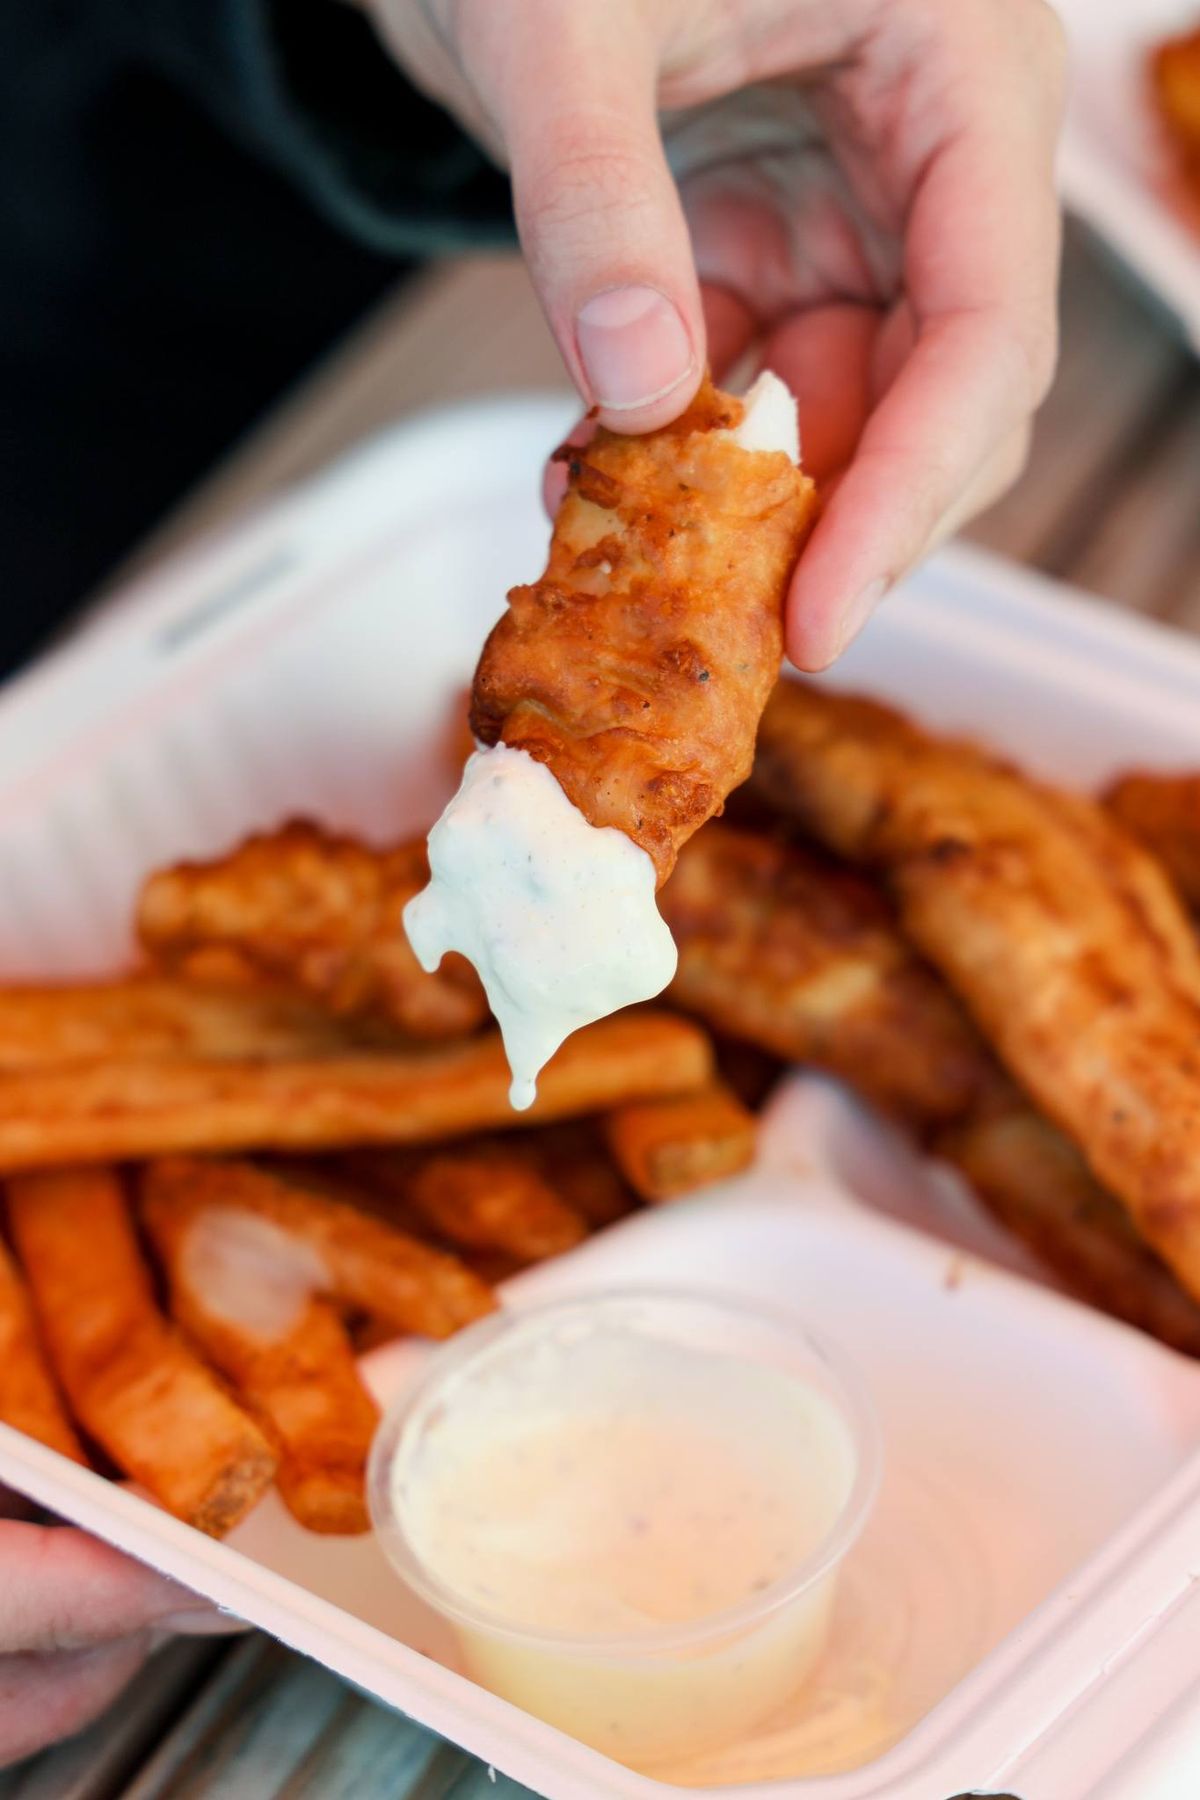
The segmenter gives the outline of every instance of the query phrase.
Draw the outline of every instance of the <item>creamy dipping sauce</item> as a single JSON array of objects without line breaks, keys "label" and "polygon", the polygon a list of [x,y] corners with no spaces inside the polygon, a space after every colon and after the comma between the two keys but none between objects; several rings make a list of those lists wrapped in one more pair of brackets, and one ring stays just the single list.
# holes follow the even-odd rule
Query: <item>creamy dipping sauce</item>
[{"label": "creamy dipping sauce", "polygon": [[509,1099],[522,1111],[533,1102],[537,1075],[562,1042],[579,1027],[661,992],[674,976],[677,957],[672,937],[657,908],[655,870],[649,855],[618,829],[593,827],[570,802],[550,771],[523,751],[499,745],[470,757],[458,792],[428,836],[431,883],[405,907],[404,924],[413,951],[424,968],[433,971],[447,951],[459,951],[475,966],[502,1034],[513,1078]]},{"label": "creamy dipping sauce", "polygon": [[493,1691],[637,1768],[727,1744],[799,1691],[825,1646],[839,1561],[865,1515],[874,1482],[870,1437],[801,1335],[697,1297],[606,1295],[471,1329],[482,1350],[459,1345],[435,1359],[448,1363],[399,1418],[386,1421],[372,1456],[371,1508],[382,1541],[406,1578],[452,1621],[470,1674]]},{"label": "creamy dipping sauce", "polygon": [[[477,751],[467,762],[460,788],[429,835],[430,884],[405,907],[404,925],[415,956],[430,973],[450,950],[464,955],[476,968],[502,1035],[513,1078],[509,1099],[522,1111],[534,1101],[539,1071],[568,1036],[582,1026],[663,991],[675,974],[676,950],[655,902],[656,874],[651,857],[620,830],[594,827],[568,799],[549,770],[520,751],[501,744]],[[796,400],[777,376],[764,370],[745,397],[745,415],[729,437],[747,451],[782,451],[799,462]]]}]

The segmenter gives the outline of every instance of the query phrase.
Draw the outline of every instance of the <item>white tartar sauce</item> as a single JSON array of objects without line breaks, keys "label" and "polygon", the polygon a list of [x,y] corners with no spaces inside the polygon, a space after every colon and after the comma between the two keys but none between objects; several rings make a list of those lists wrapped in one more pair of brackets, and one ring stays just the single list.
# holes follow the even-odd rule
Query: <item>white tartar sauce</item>
[{"label": "white tartar sauce", "polygon": [[[501,1032],[513,1079],[509,1097],[515,1110],[525,1110],[535,1098],[537,1075],[565,1039],[579,1027],[662,992],[676,972],[676,949],[655,902],[656,876],[652,859],[616,828],[595,828],[570,802],[550,771],[523,752],[500,744],[470,757],[458,791],[429,835],[430,884],[405,907],[404,926],[418,962],[431,973],[450,950],[474,964]],[[778,376],[764,370],[745,396],[745,415],[730,437],[747,451],[782,451],[799,462],[796,400]]]},{"label": "white tartar sauce", "polygon": [[656,906],[654,862],[618,828],[595,828],[569,800],[550,771],[526,753],[501,744],[471,755],[459,789],[428,837],[431,882],[405,908],[404,925],[414,952],[424,968],[433,971],[448,951],[458,951],[476,967],[502,1034],[513,1078],[509,1099],[516,1110],[528,1108],[535,1096],[537,1074],[565,1039],[577,1028],[660,992],[674,976],[677,958],[673,939]]}]

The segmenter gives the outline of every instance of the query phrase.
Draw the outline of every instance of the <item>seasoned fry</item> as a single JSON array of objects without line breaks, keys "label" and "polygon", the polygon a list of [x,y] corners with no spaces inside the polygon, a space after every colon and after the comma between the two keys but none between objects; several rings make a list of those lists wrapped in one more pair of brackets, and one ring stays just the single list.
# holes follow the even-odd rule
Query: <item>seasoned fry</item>
[{"label": "seasoned fry", "polygon": [[269,1221],[151,1182],[143,1199],[142,1218],[167,1273],[172,1316],[209,1362],[221,1372],[280,1448],[276,1481],[285,1504],[301,1524],[315,1532],[345,1534],[365,1532],[369,1525],[364,1489],[365,1465],[379,1412],[359,1377],[348,1333],[333,1305],[313,1291],[314,1259]]},{"label": "seasoned fry", "polygon": [[508,1103],[509,1074],[499,1036],[493,1033],[434,1050],[278,1062],[108,1061],[0,1076],[0,1170],[12,1171],[98,1160],[123,1160],[173,1152],[257,1149],[307,1150],[379,1143],[423,1143],[506,1126],[518,1119],[554,1119],[605,1108],[635,1097],[689,1091],[709,1079],[712,1049],[700,1030],[672,1014],[649,1011],[615,1016],[575,1033],[546,1067],[532,1112],[516,1116]]},{"label": "seasoned fry", "polygon": [[755,783],[826,845],[885,872],[906,933],[956,990],[1017,1081],[1081,1148],[1094,1175],[1126,1205],[1137,1227],[1194,1296],[1200,1293],[1200,957],[1187,919],[1160,870],[1099,807],[1032,782],[971,746],[931,739],[886,708],[791,681],[781,683],[765,714]]},{"label": "seasoned fry", "polygon": [[1134,772],[1121,777],[1110,786],[1104,797],[1108,809],[1121,825],[1161,861],[1189,906],[1200,911],[1200,774],[1159,774]]},{"label": "seasoned fry", "polygon": [[782,451],[749,453],[728,436],[744,415],[742,403],[705,383],[680,420],[638,438],[599,431],[585,450],[567,449],[570,488],[556,516],[547,571],[537,583],[511,590],[508,612],[491,632],[476,672],[471,725],[479,741],[522,749],[549,767],[567,796],[593,825],[619,827],[652,857],[660,886],[672,869],[678,849],[749,772],[757,723],[782,657],[782,597],[815,511],[814,487]]},{"label": "seasoned fry", "polygon": [[403,907],[428,879],[427,857],[422,840],[379,852],[306,821],[293,821],[274,832],[255,836],[227,855],[208,863],[186,863],[151,876],[142,890],[138,916],[139,936],[148,953],[163,963],[179,966],[201,953],[229,952],[274,978],[290,981],[340,1015],[380,1014],[415,1038],[461,1037],[478,1027],[486,1015],[486,1004],[475,973],[461,957],[449,956],[435,975],[420,969],[401,924]]},{"label": "seasoned fry", "polygon": [[997,1218],[1036,1253],[1080,1297],[1190,1356],[1200,1356],[1200,1308],[1153,1251],[1139,1238],[1122,1206],[1097,1183],[1072,1142],[1032,1109],[1017,1108],[950,1127],[936,1142],[937,1152],[956,1166]]},{"label": "seasoned fry", "polygon": [[492,1292],[455,1257],[424,1244],[371,1215],[249,1163],[174,1156],[149,1164],[142,1181],[143,1203],[151,1220],[178,1208],[193,1211],[206,1208],[251,1215],[300,1248],[305,1255],[311,1285],[403,1331],[441,1339],[493,1309]]},{"label": "seasoned fry", "polygon": [[1200,199],[1200,25],[1157,46],[1151,58],[1150,73],[1161,117],[1179,155],[1181,171]]},{"label": "seasoned fry", "polygon": [[647,1202],[665,1202],[743,1171],[753,1160],[755,1145],[755,1122],[752,1114],[725,1087],[715,1084],[694,1095],[663,1100],[632,1102],[611,1112],[605,1120],[606,1137],[613,1157],[635,1191]]},{"label": "seasoned fry", "polygon": [[0,1241],[0,1420],[77,1462],[87,1464],[87,1459],[64,1409],[41,1345],[24,1282],[6,1248]]},{"label": "seasoned fry", "polygon": [[797,846],[712,823],[686,845],[659,902],[679,948],[679,966],[669,997],[723,1032],[741,1036],[785,1058],[843,1076],[881,1107],[917,1126],[962,1114],[983,1079],[988,1057],[969,1023],[940,981],[905,944],[882,897],[860,877]]},{"label": "seasoned fry", "polygon": [[516,1141],[531,1155],[556,1193],[593,1231],[602,1229],[628,1215],[639,1202],[606,1150],[599,1122],[591,1117],[561,1121],[518,1136]]},{"label": "seasoned fry", "polygon": [[158,1311],[118,1177],[105,1168],[80,1168],[14,1179],[9,1185],[10,1222],[49,1359],[75,1416],[118,1465],[175,1514],[213,1536],[225,1534],[256,1504],[275,1474],[275,1456],[263,1434],[188,1349]]},{"label": "seasoned fry", "polygon": [[586,1222],[558,1196],[533,1158],[519,1145],[483,1141],[421,1157],[387,1151],[363,1151],[347,1159],[347,1170],[368,1184],[400,1199],[445,1241],[469,1250],[501,1252],[522,1264],[545,1259],[574,1247],[586,1234]]},{"label": "seasoned fry", "polygon": [[0,1072],[43,1069],[113,1059],[202,1058],[216,1060],[320,1056],[352,1048],[359,1039],[325,1011],[292,994],[261,988],[203,988],[169,977],[137,976],[114,982],[74,986],[0,988]]}]

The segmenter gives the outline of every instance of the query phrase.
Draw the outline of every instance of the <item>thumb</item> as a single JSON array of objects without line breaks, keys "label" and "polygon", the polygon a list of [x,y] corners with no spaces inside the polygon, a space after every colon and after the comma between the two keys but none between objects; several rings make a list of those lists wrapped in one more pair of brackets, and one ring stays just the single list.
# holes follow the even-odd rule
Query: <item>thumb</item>
[{"label": "thumb", "polygon": [[478,21],[490,37],[491,84],[510,162],[518,228],[534,285],[569,371],[588,406],[598,408],[602,422],[622,431],[645,431],[678,417],[696,392],[704,362],[704,324],[692,250],[678,193],[666,161],[656,119],[657,46],[637,0],[612,0],[605,6],[534,0],[499,6],[492,0]]}]

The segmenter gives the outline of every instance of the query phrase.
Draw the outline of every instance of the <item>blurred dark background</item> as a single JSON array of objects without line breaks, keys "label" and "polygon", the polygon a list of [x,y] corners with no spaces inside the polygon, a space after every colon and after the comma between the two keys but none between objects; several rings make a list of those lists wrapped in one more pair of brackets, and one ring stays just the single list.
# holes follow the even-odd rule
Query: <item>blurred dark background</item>
[{"label": "blurred dark background", "polygon": [[6,0],[0,87],[0,679],[45,641],[133,544],[294,379],[428,252],[503,240],[510,232],[506,184],[441,112],[419,96],[385,58],[366,21],[338,0]]}]

